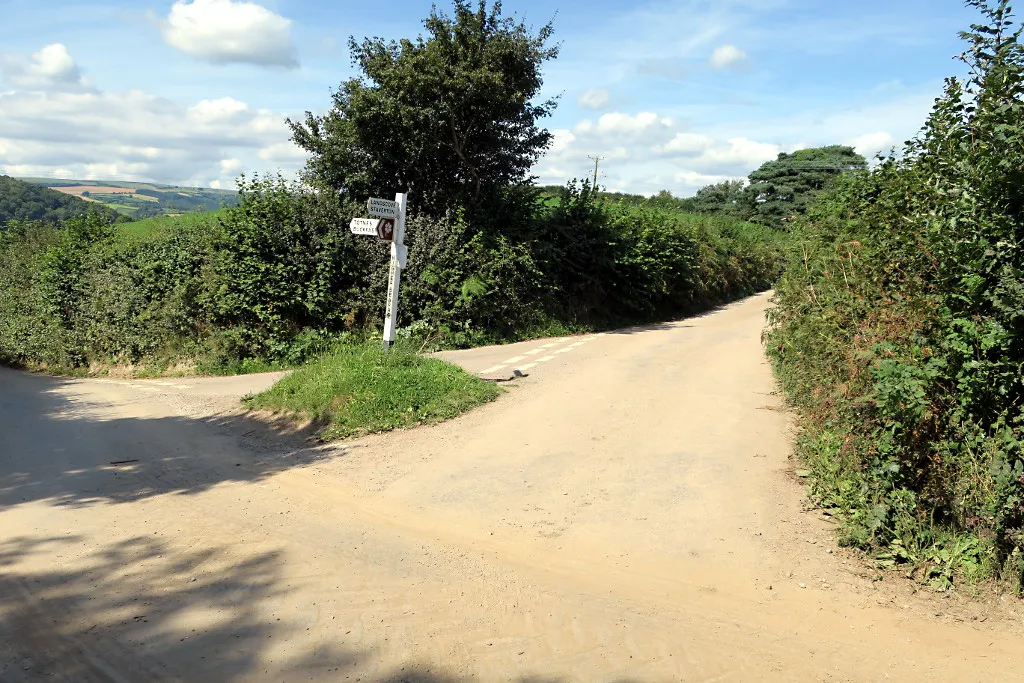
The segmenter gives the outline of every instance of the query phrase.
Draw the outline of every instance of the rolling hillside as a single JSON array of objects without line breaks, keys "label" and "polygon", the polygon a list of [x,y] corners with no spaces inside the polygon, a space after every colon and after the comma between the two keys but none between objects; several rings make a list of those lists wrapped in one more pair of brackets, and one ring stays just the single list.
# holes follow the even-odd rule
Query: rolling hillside
[{"label": "rolling hillside", "polygon": [[172,215],[219,209],[237,203],[237,193],[232,190],[221,190],[209,188],[191,188],[149,183],[122,181],[97,181],[43,178],[20,178],[25,182],[48,187],[52,190],[90,202],[104,205],[122,214],[135,219],[164,215]]}]

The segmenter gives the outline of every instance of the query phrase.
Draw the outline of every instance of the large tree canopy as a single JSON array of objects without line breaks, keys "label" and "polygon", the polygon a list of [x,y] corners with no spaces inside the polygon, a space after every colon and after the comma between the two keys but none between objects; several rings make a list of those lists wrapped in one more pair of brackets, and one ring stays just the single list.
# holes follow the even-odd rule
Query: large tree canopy
[{"label": "large tree canopy", "polygon": [[312,154],[306,169],[307,180],[315,185],[330,187],[354,199],[396,191],[409,191],[417,209],[436,215],[457,207],[473,212],[507,187],[530,182],[529,170],[551,142],[551,134],[537,123],[554,109],[554,101],[535,102],[542,84],[541,65],[557,55],[558,47],[546,45],[553,31],[550,23],[535,33],[526,25],[501,15],[500,1],[488,6],[484,0],[474,9],[467,0],[456,0],[451,18],[434,8],[424,23],[427,36],[390,43],[378,38],[349,42],[353,60],[364,75],[344,82],[333,97],[333,107],[324,117],[307,113],[304,122],[290,121],[294,142]]},{"label": "large tree canopy", "polygon": [[771,225],[778,225],[795,215],[805,213],[807,205],[817,193],[839,174],[848,171],[863,170],[867,168],[867,161],[851,147],[835,145],[827,147],[804,149],[789,153],[779,154],[777,160],[766,162],[749,176],[750,185],[744,190],[749,196],[752,207],[752,220]]}]

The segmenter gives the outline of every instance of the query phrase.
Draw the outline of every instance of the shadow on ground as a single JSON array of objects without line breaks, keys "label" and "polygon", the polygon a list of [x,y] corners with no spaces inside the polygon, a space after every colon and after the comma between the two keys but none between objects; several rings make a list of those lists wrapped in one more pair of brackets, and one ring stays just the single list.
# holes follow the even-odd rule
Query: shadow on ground
[{"label": "shadow on ground", "polygon": [[258,481],[286,469],[305,466],[322,459],[344,454],[344,447],[323,448],[308,440],[308,433],[282,434],[261,420],[240,413],[197,419],[179,417],[141,418],[102,418],[109,406],[89,405],[86,392],[76,391],[75,380],[28,374],[0,368],[0,507],[44,499],[59,505],[82,506],[98,503],[123,503],[163,494],[189,495],[201,492],[223,482]]},{"label": "shadow on ground", "polygon": [[[270,615],[275,605],[294,604],[301,588],[285,581],[287,556],[282,549],[190,545],[143,534],[111,541],[101,535],[39,535],[10,525],[0,530],[0,682],[11,683],[54,681],[73,683],[183,681],[362,681],[369,683],[468,683],[472,680],[429,669],[415,662],[382,671],[373,650],[331,640],[330,630],[320,640],[311,640],[308,631],[320,617],[318,610],[291,609],[289,620]],[[83,515],[97,505],[118,505],[160,495],[190,496],[226,482],[257,482],[274,474],[344,452],[311,447],[292,437],[277,437],[261,422],[239,415],[216,418],[103,419],[105,406],[90,406],[71,380],[0,370],[0,511],[17,521],[16,507],[23,504],[66,506]],[[517,678],[512,670],[509,678],[524,683],[554,683],[559,679]]]},{"label": "shadow on ground", "polygon": [[[288,588],[280,581],[283,558],[275,552],[256,554],[239,564],[219,567],[217,559],[225,549],[213,547],[177,553],[165,542],[143,537],[98,547],[72,568],[56,567],[38,568],[40,557],[53,555],[82,542],[80,538],[66,536],[55,538],[19,537],[0,544],[0,682],[27,683],[36,681],[146,683],[157,681],[331,681],[360,680],[376,683],[454,683],[474,680],[431,671],[413,663],[380,673],[374,665],[372,653],[322,641],[307,652],[294,652],[284,661],[275,661],[271,646],[284,644],[303,630],[304,623],[291,623],[261,615],[257,606],[267,601],[287,599]],[[206,627],[193,629],[183,625],[186,615],[195,623],[197,614]],[[553,683],[560,679],[510,678],[525,683]]]}]

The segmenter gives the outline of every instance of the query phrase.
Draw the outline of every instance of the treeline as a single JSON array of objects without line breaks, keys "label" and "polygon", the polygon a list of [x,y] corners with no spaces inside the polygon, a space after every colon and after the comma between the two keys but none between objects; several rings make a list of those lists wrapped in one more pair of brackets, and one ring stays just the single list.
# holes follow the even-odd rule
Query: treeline
[{"label": "treeline", "polygon": [[21,220],[39,221],[54,223],[73,218],[90,215],[111,221],[117,220],[119,214],[112,209],[45,187],[25,182],[0,174],[0,230],[10,221]]},{"label": "treeline", "polygon": [[873,551],[881,567],[897,566],[944,589],[955,580],[1005,576],[1024,586],[1024,249],[1024,46],[1020,41],[1021,29],[1005,0],[992,3],[973,1],[985,20],[965,33],[968,80],[949,79],[926,124],[900,158],[889,159],[874,170],[847,177],[793,225],[796,247],[780,285],[768,345],[787,393],[804,415],[798,445],[808,464],[813,494],[844,521],[844,542]]},{"label": "treeline", "polygon": [[[731,179],[703,187],[692,197],[676,197],[667,189],[651,196],[603,191],[598,194],[601,201],[620,206],[627,206],[731,217],[785,230],[788,224],[805,214],[811,203],[842,174],[866,170],[868,162],[851,147],[835,145],[826,147],[804,149],[778,155],[777,159],[766,162],[744,179]],[[542,197],[556,197],[560,188],[556,186],[541,186]]]}]

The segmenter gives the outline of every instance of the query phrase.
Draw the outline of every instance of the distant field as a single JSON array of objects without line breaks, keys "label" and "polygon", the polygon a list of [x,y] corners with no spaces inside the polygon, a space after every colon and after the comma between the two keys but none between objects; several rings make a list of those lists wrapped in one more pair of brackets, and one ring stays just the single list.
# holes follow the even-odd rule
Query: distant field
[{"label": "distant field", "polygon": [[218,210],[223,207],[235,205],[238,200],[236,191],[210,188],[196,188],[127,181],[100,181],[42,178],[20,178],[26,182],[45,186],[60,192],[104,205],[132,218],[142,219],[153,216],[181,214]]},{"label": "distant field", "polygon": [[214,224],[224,215],[225,210],[186,214],[175,216],[163,215],[127,223],[119,224],[118,227],[123,234],[143,237],[155,233],[173,226],[196,226]]},{"label": "distant field", "polygon": [[57,185],[59,186],[49,185],[50,188],[64,193],[76,196],[80,196],[84,193],[109,194],[132,194],[137,191],[133,188],[91,185],[83,185],[69,186]]}]

